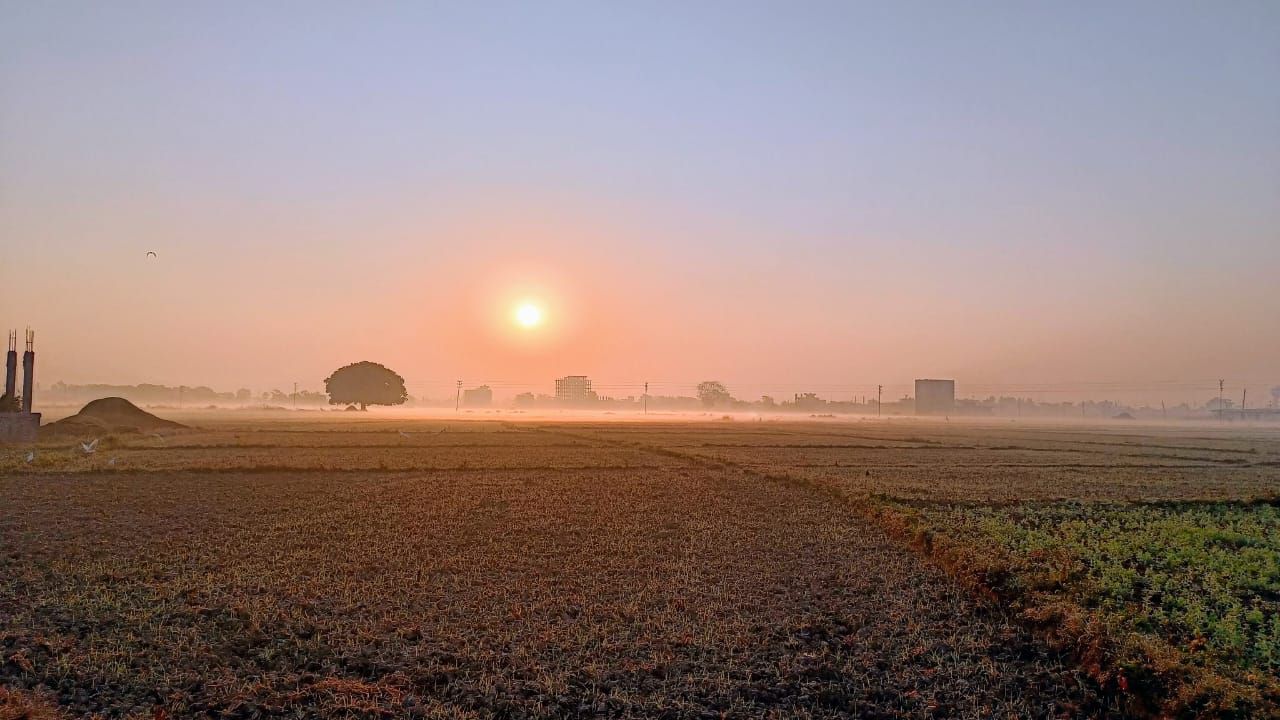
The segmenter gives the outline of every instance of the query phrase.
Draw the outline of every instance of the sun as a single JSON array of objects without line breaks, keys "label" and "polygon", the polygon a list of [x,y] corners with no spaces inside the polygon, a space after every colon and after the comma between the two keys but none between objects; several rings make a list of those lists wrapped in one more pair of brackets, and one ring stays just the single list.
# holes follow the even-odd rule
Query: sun
[{"label": "sun", "polygon": [[522,326],[526,328],[533,328],[540,324],[542,320],[542,311],[535,305],[530,303],[526,303],[519,306],[516,312],[516,321]]}]

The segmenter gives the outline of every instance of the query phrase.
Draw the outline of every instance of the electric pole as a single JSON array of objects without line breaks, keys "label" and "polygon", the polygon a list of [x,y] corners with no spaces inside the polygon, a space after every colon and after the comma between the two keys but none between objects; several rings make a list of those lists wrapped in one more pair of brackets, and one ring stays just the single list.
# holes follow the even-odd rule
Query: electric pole
[{"label": "electric pole", "polygon": [[647,415],[647,404],[649,393],[649,383],[647,380],[644,384],[644,399],[643,397],[644,405],[644,414]]},{"label": "electric pole", "polygon": [[882,403],[881,401],[882,395],[883,385],[877,385],[877,417],[881,417],[881,407]]},{"label": "electric pole", "polygon": [[1245,411],[1246,409],[1247,387],[1242,390],[1241,413],[1241,420],[1244,421],[1246,415]]},{"label": "electric pole", "polygon": [[1225,409],[1223,405],[1224,379],[1219,379],[1219,402],[1218,411],[1221,420],[1225,420]]},{"label": "electric pole", "polygon": [[295,381],[293,384],[293,395],[292,393],[293,408],[296,412],[297,406],[297,400],[298,392],[297,387],[298,383]]},{"label": "electric pole", "polygon": [[458,412],[460,407],[460,395],[462,387],[463,381],[459,379],[456,382],[455,411]]}]

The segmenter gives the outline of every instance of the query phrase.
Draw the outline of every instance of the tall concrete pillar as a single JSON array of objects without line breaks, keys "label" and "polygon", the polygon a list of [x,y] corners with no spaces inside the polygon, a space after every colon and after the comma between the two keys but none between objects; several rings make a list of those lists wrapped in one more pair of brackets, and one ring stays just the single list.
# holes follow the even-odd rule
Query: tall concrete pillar
[{"label": "tall concrete pillar", "polygon": [[11,349],[7,352],[5,394],[9,397],[13,397],[16,389],[17,363],[17,353],[15,349]]},{"label": "tall concrete pillar", "polygon": [[14,396],[16,387],[17,363],[17,337],[16,330],[11,330],[7,337],[8,343],[7,352],[5,394],[11,398]]},{"label": "tall concrete pillar", "polygon": [[34,366],[33,333],[29,330],[27,331],[26,348],[23,357],[23,372],[24,370],[22,401],[22,408],[23,412],[31,413],[32,407],[32,400],[34,384]]}]

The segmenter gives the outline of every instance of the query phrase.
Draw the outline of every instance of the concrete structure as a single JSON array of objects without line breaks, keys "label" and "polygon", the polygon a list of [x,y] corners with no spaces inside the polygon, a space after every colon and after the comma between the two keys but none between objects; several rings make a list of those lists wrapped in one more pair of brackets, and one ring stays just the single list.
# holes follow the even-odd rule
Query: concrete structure
[{"label": "concrete structure", "polygon": [[35,443],[41,417],[39,413],[0,413],[0,443]]},{"label": "concrete structure", "polygon": [[596,399],[596,395],[592,389],[591,379],[584,375],[566,376],[555,380],[555,399],[561,403],[585,403]]},{"label": "concrete structure", "polygon": [[6,364],[6,368],[5,395],[12,398],[15,394],[16,390],[17,360],[17,335],[16,331],[11,331],[8,337],[8,348]]},{"label": "concrete structure", "polygon": [[949,415],[955,413],[955,380],[929,379],[916,379],[915,384],[915,414],[920,415]]},{"label": "concrete structure", "polygon": [[479,387],[463,390],[462,405],[469,407],[487,407],[491,405],[493,393],[490,387],[486,385],[479,386]]},{"label": "concrete structure", "polygon": [[32,409],[34,385],[34,332],[28,328],[26,332],[26,349],[23,356],[23,373],[22,413],[31,413]]},{"label": "concrete structure", "polygon": [[[35,442],[40,422],[40,414],[31,412],[33,403],[34,383],[34,333],[29,328],[26,332],[26,347],[23,358],[24,377],[21,412],[0,412],[0,443],[26,443]],[[6,366],[6,381],[5,390],[8,397],[12,398],[16,387],[16,352],[17,336],[15,331],[9,334],[9,344]]]},{"label": "concrete structure", "polygon": [[793,400],[794,409],[798,410],[809,411],[824,409],[828,402],[818,397],[815,393],[794,393]]}]

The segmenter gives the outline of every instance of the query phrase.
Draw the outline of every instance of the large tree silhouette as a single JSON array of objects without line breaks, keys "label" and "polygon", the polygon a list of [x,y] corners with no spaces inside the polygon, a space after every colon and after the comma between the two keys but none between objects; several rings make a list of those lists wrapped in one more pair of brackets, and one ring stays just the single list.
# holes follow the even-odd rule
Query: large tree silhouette
[{"label": "large tree silhouette", "polygon": [[698,384],[697,389],[697,393],[704,406],[711,407],[728,402],[732,399],[730,394],[724,384],[718,381],[705,381]]},{"label": "large tree silhouette", "polygon": [[394,405],[403,404],[408,397],[403,378],[393,371],[378,363],[363,361],[344,366],[334,372],[324,381],[330,404],[358,404],[361,410],[366,410],[368,405]]}]

